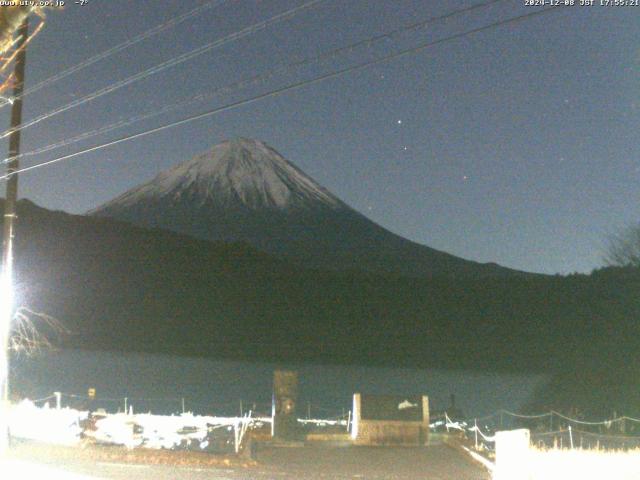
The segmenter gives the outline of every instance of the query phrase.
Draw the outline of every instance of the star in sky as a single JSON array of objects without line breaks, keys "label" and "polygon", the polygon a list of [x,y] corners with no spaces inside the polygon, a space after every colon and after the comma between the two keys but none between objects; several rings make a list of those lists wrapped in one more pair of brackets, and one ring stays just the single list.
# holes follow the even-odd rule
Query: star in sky
[{"label": "star in sky", "polygon": [[[611,8],[575,14],[554,14],[513,24],[513,29],[492,29],[388,62],[362,74],[348,74],[306,87],[303,94],[284,94],[255,102],[251,108],[230,109],[223,118],[204,118],[187,126],[111,146],[108,150],[20,176],[20,195],[42,206],[82,214],[174,165],[180,163],[224,140],[241,136],[264,140],[356,209],[377,211],[376,221],[395,233],[469,259],[497,262],[510,267],[536,272],[586,272],[601,265],[600,252],[592,246],[619,224],[634,223],[640,216],[640,203],[627,200],[638,193],[637,182],[619,180],[636,166],[640,146],[624,128],[637,123],[640,105],[636,84],[640,51],[631,40],[637,32],[637,17]],[[395,0],[380,0],[364,11],[361,2],[341,2],[339,10],[323,10],[333,22],[331,35],[310,10],[252,35],[249,41],[226,43],[223,56],[213,52],[162,72],[99,101],[88,103],[25,132],[22,146],[26,152],[78,135],[78,124],[85,132],[144,113],[159,112],[165,105],[192,96],[184,90],[187,79],[194,95],[212,93],[214,86],[248,80],[278,64],[315,56],[414,22]],[[94,13],[80,7],[48,15],[46,28],[29,47],[28,88],[137,35],[164,23],[185,11],[173,1],[137,2],[133,8],[124,0],[91,3]],[[27,97],[25,119],[46,111],[222,37],[219,25],[229,34],[280,11],[277,5],[256,10],[251,2],[215,2],[221,6],[191,19],[192,28],[166,28],[152,40],[134,45]],[[577,182],[591,182],[593,172],[575,166],[607,164],[590,192],[563,187],[554,169],[536,169],[535,175],[521,175],[522,169],[555,159],[557,169],[573,173]],[[377,58],[423,42],[422,34],[413,33],[361,53]],[[439,25],[441,38],[486,24],[491,19],[469,12],[456,18],[457,25]],[[496,234],[508,223],[511,233],[487,242],[487,232],[477,228],[476,211],[496,211]],[[80,148],[122,137],[165,123],[165,117],[106,133]],[[329,62],[308,65],[309,79],[361,60],[341,56]],[[166,116],[167,123],[226,103],[226,99],[216,98],[206,105],[196,102]],[[416,21],[447,13],[457,7],[424,1]],[[469,191],[459,204],[443,202],[435,192],[459,187]],[[541,189],[553,193],[559,206],[529,202],[525,196]],[[522,203],[514,209],[512,196],[479,196],[490,181],[497,191],[518,192]],[[510,12],[503,4],[487,15],[503,18],[529,12],[519,1]],[[272,89],[264,82],[233,93],[238,101]],[[71,144],[63,150],[31,159],[35,163],[78,150]],[[358,180],[364,168],[381,173],[365,185]],[[542,40],[556,46],[541,53],[530,45]],[[284,85],[298,78],[296,69],[276,80]],[[615,221],[598,204],[613,204],[617,213]],[[388,170],[393,171],[396,188],[387,193]],[[416,174],[428,169],[426,182],[416,182]],[[500,55],[487,54],[493,44],[500,45]],[[342,159],[353,159],[355,168],[347,170]],[[462,172],[454,159],[468,158]],[[371,191],[383,193],[370,200],[363,196]],[[578,220],[585,227],[579,231],[569,227]],[[386,207],[392,200],[397,207],[394,215]],[[283,35],[284,42],[273,42],[274,35]],[[63,53],[51,56],[51,47]],[[334,109],[342,101],[348,108]]]}]

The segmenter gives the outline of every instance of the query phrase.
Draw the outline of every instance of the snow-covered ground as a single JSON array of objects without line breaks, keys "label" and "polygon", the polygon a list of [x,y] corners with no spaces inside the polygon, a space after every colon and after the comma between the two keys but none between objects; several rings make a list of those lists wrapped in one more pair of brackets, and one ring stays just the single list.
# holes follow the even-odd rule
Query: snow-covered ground
[{"label": "snow-covered ground", "polygon": [[61,445],[73,445],[79,443],[82,430],[80,424],[88,418],[89,413],[67,408],[58,410],[50,408],[47,404],[40,408],[36,407],[33,403],[27,400],[11,407],[9,418],[9,426],[12,436],[19,438],[34,440]]},{"label": "snow-covered ground", "polygon": [[89,438],[99,443],[125,446],[129,448],[141,447],[156,449],[174,449],[180,447],[202,450],[207,449],[216,430],[225,429],[233,440],[233,446],[237,452],[247,430],[251,427],[259,427],[271,420],[252,417],[249,413],[243,417],[221,417],[199,416],[190,413],[166,416],[147,414],[91,414],[87,411],[83,411],[67,408],[51,408],[47,402],[41,407],[26,399],[12,406],[10,413],[10,433],[16,439],[31,440],[58,445],[74,445],[79,443],[82,438]]}]

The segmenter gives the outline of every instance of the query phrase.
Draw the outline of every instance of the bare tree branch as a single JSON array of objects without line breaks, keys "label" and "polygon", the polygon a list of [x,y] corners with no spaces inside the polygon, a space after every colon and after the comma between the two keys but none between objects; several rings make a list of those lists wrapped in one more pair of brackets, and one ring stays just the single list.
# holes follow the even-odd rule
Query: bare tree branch
[{"label": "bare tree branch", "polygon": [[615,234],[610,236],[608,241],[607,250],[604,256],[604,260],[609,266],[632,267],[640,267],[640,224],[628,227]]},{"label": "bare tree branch", "polygon": [[56,342],[56,338],[70,333],[59,320],[49,315],[31,310],[27,307],[21,306],[15,313],[13,321],[14,325],[10,338],[9,349],[15,352],[31,355],[46,349],[53,349]]}]

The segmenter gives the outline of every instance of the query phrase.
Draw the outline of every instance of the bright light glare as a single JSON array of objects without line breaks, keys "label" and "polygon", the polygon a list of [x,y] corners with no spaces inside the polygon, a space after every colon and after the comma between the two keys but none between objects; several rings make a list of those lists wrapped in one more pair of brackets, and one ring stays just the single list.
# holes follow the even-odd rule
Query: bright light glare
[{"label": "bright light glare", "polygon": [[[0,274],[0,335],[6,336],[7,340],[10,333],[13,305],[13,288],[10,273],[2,272]],[[6,376],[6,360],[5,355],[2,355],[2,365],[0,365],[3,369],[1,373]],[[4,383],[5,378],[3,375],[2,382]],[[5,340],[1,336],[0,339]]]},{"label": "bright light glare", "polygon": [[[2,273],[0,276],[0,312],[2,315],[2,322],[10,322],[13,303],[13,289],[10,274]],[[3,323],[3,327],[9,327],[8,323]]]},{"label": "bright light glare", "polygon": [[526,479],[537,480],[565,480],[572,478],[583,480],[599,480],[607,478],[614,478],[618,480],[638,480],[640,473],[640,450],[622,451],[582,450],[578,449],[568,450],[544,450],[530,449],[530,475]]},{"label": "bright light glare", "polygon": [[242,439],[248,428],[253,425],[258,426],[271,421],[271,418],[264,418],[248,416],[242,417],[225,417],[195,416],[189,412],[181,415],[163,416],[148,414],[108,414],[95,422],[95,428],[84,429],[80,426],[89,418],[89,412],[65,408],[50,408],[48,404],[40,408],[27,399],[12,407],[9,417],[12,437],[57,445],[76,446],[80,443],[82,434],[101,443],[123,445],[129,448],[140,447],[155,449],[171,449],[186,441],[203,449],[208,447],[208,436],[212,429],[225,428],[235,431],[237,448],[242,444]]},{"label": "bright light glare", "polygon": [[614,478],[618,480],[636,480],[640,478],[640,449],[626,451],[614,450],[582,449],[578,448],[568,449],[541,449],[530,445],[529,431],[525,429],[519,430],[496,432],[496,461],[492,476],[493,480],[565,480],[569,479],[592,480],[599,480],[607,478]]},{"label": "bright light glare", "polygon": [[6,450],[8,442],[8,436],[9,406],[5,399],[5,389],[7,389],[9,361],[8,343],[11,328],[11,324],[13,303],[13,292],[10,268],[4,268],[0,274],[0,454]]},{"label": "bright light glare", "polygon": [[60,410],[48,408],[37,408],[31,401],[26,400],[10,408],[10,430],[13,437],[60,445],[75,445],[79,443],[82,430],[79,423],[88,418],[89,413],[65,408]]}]

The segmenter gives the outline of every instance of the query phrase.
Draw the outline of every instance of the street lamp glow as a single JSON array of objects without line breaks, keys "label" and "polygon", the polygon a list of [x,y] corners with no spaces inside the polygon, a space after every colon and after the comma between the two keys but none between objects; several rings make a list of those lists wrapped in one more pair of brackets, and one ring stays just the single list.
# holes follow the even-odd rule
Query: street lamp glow
[{"label": "street lamp glow", "polygon": [[6,451],[9,441],[9,429],[8,431],[9,419],[8,385],[9,379],[9,341],[11,330],[11,324],[13,308],[13,288],[11,278],[11,265],[8,261],[0,274],[0,379],[0,454]]},{"label": "street lamp glow", "polygon": [[9,332],[11,327],[11,323],[13,307],[13,286],[12,284],[10,268],[5,268],[0,275],[0,320],[3,333],[6,331]]}]

